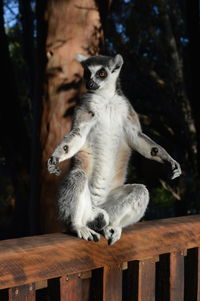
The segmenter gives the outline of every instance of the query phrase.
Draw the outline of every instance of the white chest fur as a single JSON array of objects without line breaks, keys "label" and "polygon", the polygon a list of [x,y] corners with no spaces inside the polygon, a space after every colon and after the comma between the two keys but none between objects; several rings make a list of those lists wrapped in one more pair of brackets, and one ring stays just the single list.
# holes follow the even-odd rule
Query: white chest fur
[{"label": "white chest fur", "polygon": [[[90,102],[90,106],[95,115],[96,121],[95,125],[92,129],[88,137],[87,142],[87,146],[91,151],[93,155],[93,168],[89,182],[90,189],[93,197],[93,203],[98,204],[103,203],[112,186],[112,183],[116,175],[116,169],[119,151],[123,148],[127,148],[123,132],[123,124],[126,117],[128,113],[128,108],[126,102],[117,95],[115,95],[112,99],[106,100],[100,97],[96,97]],[[123,163],[126,165],[126,162]]]}]

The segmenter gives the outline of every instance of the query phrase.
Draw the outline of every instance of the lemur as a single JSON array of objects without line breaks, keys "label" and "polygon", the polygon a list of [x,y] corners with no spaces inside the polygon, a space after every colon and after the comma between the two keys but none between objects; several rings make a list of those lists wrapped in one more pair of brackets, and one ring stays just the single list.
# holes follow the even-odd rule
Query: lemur
[{"label": "lemur", "polygon": [[59,175],[60,171],[58,165],[61,161],[72,158],[72,168],[62,181],[58,193],[58,216],[66,225],[70,224],[73,231],[82,239],[98,241],[102,232],[110,245],[114,243],[121,238],[122,228],[135,223],[142,218],[149,202],[149,194],[147,188],[141,184],[125,184],[127,169],[131,151],[135,150],[145,157],[162,163],[168,162],[172,169],[172,179],[181,175],[180,165],[169,155],[167,151],[143,133],[138,116],[127,98],[123,94],[119,84],[119,75],[124,60],[119,54],[114,57],[104,56],[91,56],[77,55],[77,59],[82,65],[84,69],[84,78],[88,91],[82,98],[74,113],[72,129],[62,140],[47,162],[49,172]]}]

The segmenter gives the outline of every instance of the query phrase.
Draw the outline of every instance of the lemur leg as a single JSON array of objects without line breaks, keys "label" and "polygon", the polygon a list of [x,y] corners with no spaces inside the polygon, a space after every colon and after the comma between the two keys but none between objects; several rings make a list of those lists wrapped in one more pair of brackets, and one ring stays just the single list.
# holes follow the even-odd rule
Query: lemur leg
[{"label": "lemur leg", "polygon": [[107,201],[101,207],[106,210],[109,216],[110,222],[108,226],[104,230],[104,234],[106,239],[108,240],[109,244],[114,244],[118,240],[119,240],[121,236],[122,228],[135,223],[139,221],[143,216],[146,210],[149,200],[149,195],[148,191],[144,185],[140,184],[129,184],[122,186],[112,190],[108,196]]},{"label": "lemur leg", "polygon": [[134,127],[134,124],[129,121],[126,125],[125,129],[127,137],[127,141],[131,148],[137,151],[146,158],[154,160],[161,163],[167,163],[171,165],[171,179],[175,179],[181,175],[181,169],[180,164],[176,161],[169,155],[165,149],[155,142],[146,135]]},{"label": "lemur leg", "polygon": [[47,166],[49,173],[53,174],[60,175],[60,170],[57,165],[61,162],[63,161],[71,158],[81,149],[85,142],[88,134],[94,125],[96,121],[94,116],[96,115],[86,107],[79,107],[76,111],[74,118],[72,129],[62,140],[59,144],[54,151],[52,155],[48,160],[47,162]]},{"label": "lemur leg", "polygon": [[69,174],[65,177],[60,187],[58,197],[58,212],[60,220],[66,223],[70,220],[71,230],[77,234],[79,238],[82,238],[86,240],[92,240],[97,241],[100,239],[100,235],[96,232],[88,227],[87,224],[92,218],[95,219],[96,215],[96,211],[94,211],[92,207],[87,177],[84,171],[79,168],[76,168],[71,170]]}]

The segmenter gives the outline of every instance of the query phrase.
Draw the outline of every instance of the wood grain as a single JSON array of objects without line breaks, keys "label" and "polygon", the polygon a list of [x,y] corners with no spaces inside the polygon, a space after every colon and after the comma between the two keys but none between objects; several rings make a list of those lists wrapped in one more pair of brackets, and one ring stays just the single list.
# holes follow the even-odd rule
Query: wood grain
[{"label": "wood grain", "polygon": [[75,274],[73,275],[67,275],[60,278],[60,300],[65,301],[81,301],[82,299],[82,281],[79,274]]},{"label": "wood grain", "polygon": [[148,259],[139,261],[138,264],[138,301],[155,301],[155,262],[159,261],[158,260],[158,258],[153,258],[153,257]]},{"label": "wood grain", "polygon": [[103,270],[103,301],[122,301],[122,268],[120,265],[116,265],[114,266],[105,266]]},{"label": "wood grain", "polygon": [[34,301],[36,300],[35,293],[35,289],[34,284],[30,284],[32,285],[25,285],[17,287],[11,288],[10,288],[8,292],[8,300],[11,301]]},{"label": "wood grain", "polygon": [[181,252],[175,252],[170,254],[170,301],[184,301],[184,254],[185,256],[184,252],[180,251]]},{"label": "wood grain", "polygon": [[85,241],[62,233],[36,236],[16,239],[6,240],[0,242],[0,289],[18,286],[58,277],[68,274],[68,275],[92,270],[106,266],[112,266],[135,260],[139,260],[156,255],[167,253],[177,252],[181,249],[186,249],[200,246],[200,233],[199,229],[200,223],[200,215],[181,217],[162,220],[157,220],[139,223],[125,229],[120,240],[112,246],[107,246],[107,242],[103,237],[99,243]]}]

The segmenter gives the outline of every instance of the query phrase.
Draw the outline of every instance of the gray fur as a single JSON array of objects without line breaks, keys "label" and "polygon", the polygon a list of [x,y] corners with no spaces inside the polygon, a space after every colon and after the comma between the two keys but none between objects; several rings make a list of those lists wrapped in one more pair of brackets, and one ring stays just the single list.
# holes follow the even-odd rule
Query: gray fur
[{"label": "gray fur", "polygon": [[144,156],[162,163],[166,161],[170,163],[172,170],[172,178],[178,177],[181,173],[180,165],[160,146],[142,132],[139,119],[137,114],[123,94],[117,84],[119,80],[119,75],[124,59],[119,55],[112,57],[99,56],[95,57],[86,57],[78,54],[78,60],[83,66],[87,72],[86,84],[91,88],[83,97],[74,114],[72,130],[61,141],[48,161],[48,168],[50,173],[59,174],[58,164],[62,161],[73,157],[72,167],[68,175],[66,175],[59,189],[58,202],[59,217],[65,223],[69,223],[80,238],[96,241],[100,239],[99,231],[103,231],[104,235],[110,244],[115,243],[121,236],[122,228],[139,221],[145,213],[149,200],[149,194],[145,186],[140,184],[132,184],[124,185],[131,150],[135,150]]},{"label": "gray fur", "polygon": [[68,175],[64,177],[64,178],[60,186],[60,188],[58,192],[58,206],[59,212],[58,212],[60,220],[65,221],[71,218],[71,214],[72,210],[71,207],[75,206],[74,201],[75,203],[77,199],[81,192],[83,191],[87,178],[84,172],[80,169],[72,169]]}]

